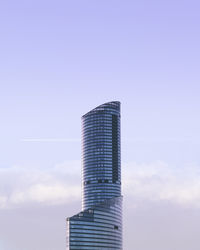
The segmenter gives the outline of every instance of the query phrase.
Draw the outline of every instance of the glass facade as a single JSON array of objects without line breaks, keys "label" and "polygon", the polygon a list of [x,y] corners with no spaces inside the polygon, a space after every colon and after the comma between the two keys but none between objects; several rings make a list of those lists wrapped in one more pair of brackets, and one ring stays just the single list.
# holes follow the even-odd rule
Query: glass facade
[{"label": "glass facade", "polygon": [[122,216],[121,177],[120,139],[120,102],[110,102],[101,105],[87,113],[82,118],[82,157],[83,161],[82,168],[82,211],[79,213],[67,219],[67,249],[94,249],[92,250],[101,249],[122,249]]}]

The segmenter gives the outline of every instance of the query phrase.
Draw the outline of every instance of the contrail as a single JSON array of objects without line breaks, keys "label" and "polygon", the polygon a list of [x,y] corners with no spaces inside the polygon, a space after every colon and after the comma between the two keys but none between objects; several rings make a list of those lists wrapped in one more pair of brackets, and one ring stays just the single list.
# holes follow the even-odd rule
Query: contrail
[{"label": "contrail", "polygon": [[76,138],[24,138],[19,141],[26,142],[80,142],[80,139]]}]

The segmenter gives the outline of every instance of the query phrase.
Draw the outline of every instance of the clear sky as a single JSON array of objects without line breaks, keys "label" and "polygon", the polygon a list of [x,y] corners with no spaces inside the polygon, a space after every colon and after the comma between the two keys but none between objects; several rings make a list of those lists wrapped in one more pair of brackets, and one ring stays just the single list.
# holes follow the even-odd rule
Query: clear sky
[{"label": "clear sky", "polygon": [[150,0],[131,1],[107,0],[68,1],[60,0],[55,1],[37,0],[2,0],[0,4],[0,170],[0,242],[4,250],[65,250],[65,217],[72,215],[80,210],[81,156],[81,116],[93,108],[105,102],[116,100],[122,102],[122,161],[124,208],[124,250],[199,250],[200,190],[200,116],[200,45],[200,3],[196,0],[170,0],[166,1]]}]

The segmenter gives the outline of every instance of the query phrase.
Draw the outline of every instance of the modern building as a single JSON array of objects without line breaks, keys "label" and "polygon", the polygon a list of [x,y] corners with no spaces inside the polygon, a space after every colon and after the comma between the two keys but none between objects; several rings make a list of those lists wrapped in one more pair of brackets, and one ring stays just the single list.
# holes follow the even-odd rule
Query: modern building
[{"label": "modern building", "polygon": [[83,148],[82,157],[82,211],[74,216],[67,218],[67,249],[79,250],[80,249],[91,250],[109,249],[122,250],[122,207],[121,184],[121,170],[120,147],[120,102],[113,102],[105,103],[86,113],[82,118],[82,150]]}]

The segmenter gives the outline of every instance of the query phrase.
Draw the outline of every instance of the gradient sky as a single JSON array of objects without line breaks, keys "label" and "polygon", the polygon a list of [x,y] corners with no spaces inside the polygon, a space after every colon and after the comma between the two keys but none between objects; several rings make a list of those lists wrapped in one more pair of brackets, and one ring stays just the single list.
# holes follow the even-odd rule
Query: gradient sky
[{"label": "gradient sky", "polygon": [[200,45],[200,3],[196,0],[170,0],[166,1],[150,0],[131,1],[105,0],[69,1],[59,0],[55,1],[37,0],[1,0],[0,7],[0,114],[1,119],[0,142],[0,246],[1,250],[65,250],[65,218],[78,212],[81,208],[80,200],[81,168],[81,116],[93,108],[107,101],[119,100],[122,104],[122,161],[124,208],[124,250],[199,250],[200,196],[200,116]]}]

